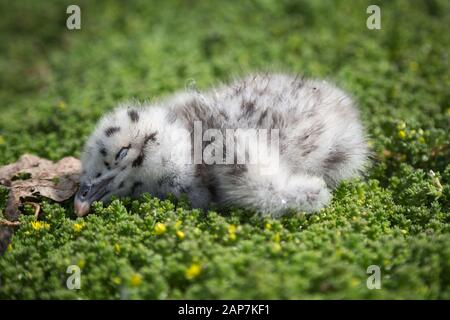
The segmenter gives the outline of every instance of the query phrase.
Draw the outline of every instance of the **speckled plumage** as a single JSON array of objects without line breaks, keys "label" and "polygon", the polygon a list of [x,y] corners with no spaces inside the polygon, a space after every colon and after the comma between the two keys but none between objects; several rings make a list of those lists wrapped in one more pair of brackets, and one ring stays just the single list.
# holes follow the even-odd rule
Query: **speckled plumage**
[{"label": "speckled plumage", "polygon": [[[137,196],[145,191],[163,199],[169,192],[177,196],[186,192],[194,207],[207,208],[212,201],[222,206],[239,206],[277,217],[292,209],[308,212],[316,212],[330,202],[332,189],[342,180],[358,176],[366,165],[368,152],[364,131],[355,105],[347,94],[327,82],[310,80],[283,74],[256,74],[216,88],[205,93],[185,91],[164,100],[150,104],[124,103],[111,113],[102,118],[86,145],[82,160],[83,170],[81,181],[83,186],[108,182],[106,189],[98,200],[107,201],[112,195],[125,196]],[[225,136],[226,129],[279,129],[279,150],[277,165],[269,159],[263,169],[269,172],[261,173],[262,164],[195,164],[173,155],[174,151],[192,154],[194,121],[201,121],[203,133],[209,129],[217,129]],[[216,142],[203,141],[202,148]],[[223,147],[223,158],[231,151]],[[238,145],[244,143],[235,137],[234,142]]]}]

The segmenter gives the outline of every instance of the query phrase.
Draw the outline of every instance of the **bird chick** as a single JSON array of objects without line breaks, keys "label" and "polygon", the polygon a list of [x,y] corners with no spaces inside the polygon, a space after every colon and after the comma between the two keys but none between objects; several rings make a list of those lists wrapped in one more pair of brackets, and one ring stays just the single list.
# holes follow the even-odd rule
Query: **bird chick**
[{"label": "bird chick", "polygon": [[260,214],[278,217],[293,209],[309,213],[318,211],[331,201],[331,191],[343,180],[358,176],[362,173],[367,163],[368,151],[366,139],[357,108],[352,100],[346,93],[325,81],[309,80],[284,74],[256,74],[220,86],[207,92],[185,91],[163,100],[147,104],[132,102],[122,104],[101,119],[85,146],[82,158],[82,172],[79,190],[75,198],[75,211],[78,216],[86,215],[93,201],[108,202],[113,195],[136,197],[145,192],[163,199],[169,194],[178,196],[186,193],[193,207],[207,209],[212,202],[222,207],[235,206],[253,210]]}]

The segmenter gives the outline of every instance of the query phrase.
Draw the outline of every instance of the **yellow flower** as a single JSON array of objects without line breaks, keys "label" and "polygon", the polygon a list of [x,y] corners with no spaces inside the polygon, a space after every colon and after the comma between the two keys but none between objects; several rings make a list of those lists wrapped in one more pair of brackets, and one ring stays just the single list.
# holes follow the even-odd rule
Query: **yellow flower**
[{"label": "yellow flower", "polygon": [[360,284],[360,280],[356,278],[351,278],[350,282],[350,286],[352,287],[356,287]]},{"label": "yellow flower", "polygon": [[142,278],[140,274],[134,273],[136,274],[133,274],[130,280],[131,285],[135,287],[139,286],[142,282]]},{"label": "yellow flower", "polygon": [[265,225],[265,229],[267,230],[271,230],[272,226],[268,221]]},{"label": "yellow flower", "polygon": [[409,66],[410,70],[414,72],[417,71],[418,67],[418,63],[415,61],[411,61],[409,64]]},{"label": "yellow flower", "polygon": [[280,244],[278,243],[273,243],[272,248],[274,253],[281,251],[282,248]]},{"label": "yellow flower", "polygon": [[185,272],[185,277],[190,280],[198,276],[201,272],[201,268],[200,264],[197,263],[193,263]]},{"label": "yellow flower", "polygon": [[229,225],[228,229],[229,239],[233,241],[236,239],[236,232],[237,228],[234,224],[230,224],[232,225]]},{"label": "yellow flower", "polygon": [[166,231],[166,226],[162,223],[156,223],[155,227],[154,228],[155,234],[157,235],[161,235],[165,233]]},{"label": "yellow flower", "polygon": [[8,244],[7,250],[9,251],[7,252],[11,252],[13,248],[12,245],[13,244]]},{"label": "yellow flower", "polygon": [[177,232],[176,230],[176,236],[181,240],[183,240],[185,237],[185,233],[182,231],[178,230]]},{"label": "yellow flower", "polygon": [[402,139],[404,139],[406,136],[406,132],[403,130],[399,130],[398,132],[398,136]]},{"label": "yellow flower", "polygon": [[50,225],[48,223],[39,221],[34,221],[30,223],[32,224],[31,225],[34,230],[38,231],[42,229],[48,230],[50,227]]},{"label": "yellow flower", "polygon": [[5,144],[5,140],[3,136],[0,135],[0,145],[4,145]]},{"label": "yellow flower", "polygon": [[60,101],[58,104],[58,108],[63,110],[64,109],[66,108],[66,105],[64,101]]},{"label": "yellow flower", "polygon": [[281,234],[277,233],[274,235],[274,239],[273,240],[278,243],[280,242],[280,235]]},{"label": "yellow flower", "polygon": [[114,245],[114,252],[117,254],[119,254],[121,249],[119,244],[117,243],[115,244]]},{"label": "yellow flower", "polygon": [[83,269],[85,265],[85,263],[86,263],[84,259],[83,260],[82,258],[78,260],[77,265],[80,269]]},{"label": "yellow flower", "polygon": [[84,226],[83,222],[79,223],[75,223],[73,226],[74,231],[77,233],[81,232],[81,230],[82,230]]}]

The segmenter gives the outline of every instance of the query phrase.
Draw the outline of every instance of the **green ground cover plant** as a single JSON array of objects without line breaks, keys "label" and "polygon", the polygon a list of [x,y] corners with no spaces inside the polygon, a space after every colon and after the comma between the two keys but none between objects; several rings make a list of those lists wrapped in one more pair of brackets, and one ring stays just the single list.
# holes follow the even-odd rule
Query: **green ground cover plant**
[{"label": "green ground cover plant", "polygon": [[[318,78],[326,78],[350,92],[359,105],[373,151],[373,164],[363,179],[345,182],[337,188],[331,205],[313,216],[295,212],[278,220],[257,218],[254,213],[235,208],[224,213],[192,209],[185,199],[158,200],[147,194],[138,199],[117,199],[107,206],[96,202],[92,215],[76,219],[71,201],[60,204],[44,202],[39,221],[26,206],[8,249],[0,259],[0,298],[112,299],[125,298],[175,299],[188,298],[257,298],[261,299],[394,298],[450,299],[450,167],[449,163],[450,85],[450,3],[446,1],[376,1],[381,8],[382,30],[366,29],[367,9],[372,1],[303,1],[299,0],[231,1],[135,1],[127,3],[104,1],[77,1],[82,13],[81,31],[69,31],[66,27],[66,9],[73,1],[41,1],[0,2],[0,12],[7,12],[0,21],[0,165],[14,162],[25,152],[55,160],[68,156],[79,156],[83,145],[99,117],[120,101],[132,98],[143,100],[164,96],[193,84],[203,90],[233,76],[261,70],[280,70]],[[66,285],[68,265],[78,265],[82,272],[80,290],[69,290]],[[379,265],[381,272],[381,290],[369,290],[366,285],[369,265]],[[0,213],[5,210],[7,190],[0,187]]]}]

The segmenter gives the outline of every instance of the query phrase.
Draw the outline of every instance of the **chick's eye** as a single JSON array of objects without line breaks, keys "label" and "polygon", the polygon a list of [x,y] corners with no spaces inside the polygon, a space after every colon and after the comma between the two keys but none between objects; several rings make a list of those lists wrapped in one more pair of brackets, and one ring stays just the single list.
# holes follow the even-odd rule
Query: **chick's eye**
[{"label": "chick's eye", "polygon": [[127,154],[130,147],[123,147],[117,154],[115,158],[116,161],[119,161],[126,157]]},{"label": "chick's eye", "polygon": [[89,192],[91,188],[91,186],[87,184],[82,184],[80,188],[79,193],[81,196],[82,197],[86,197]]}]

